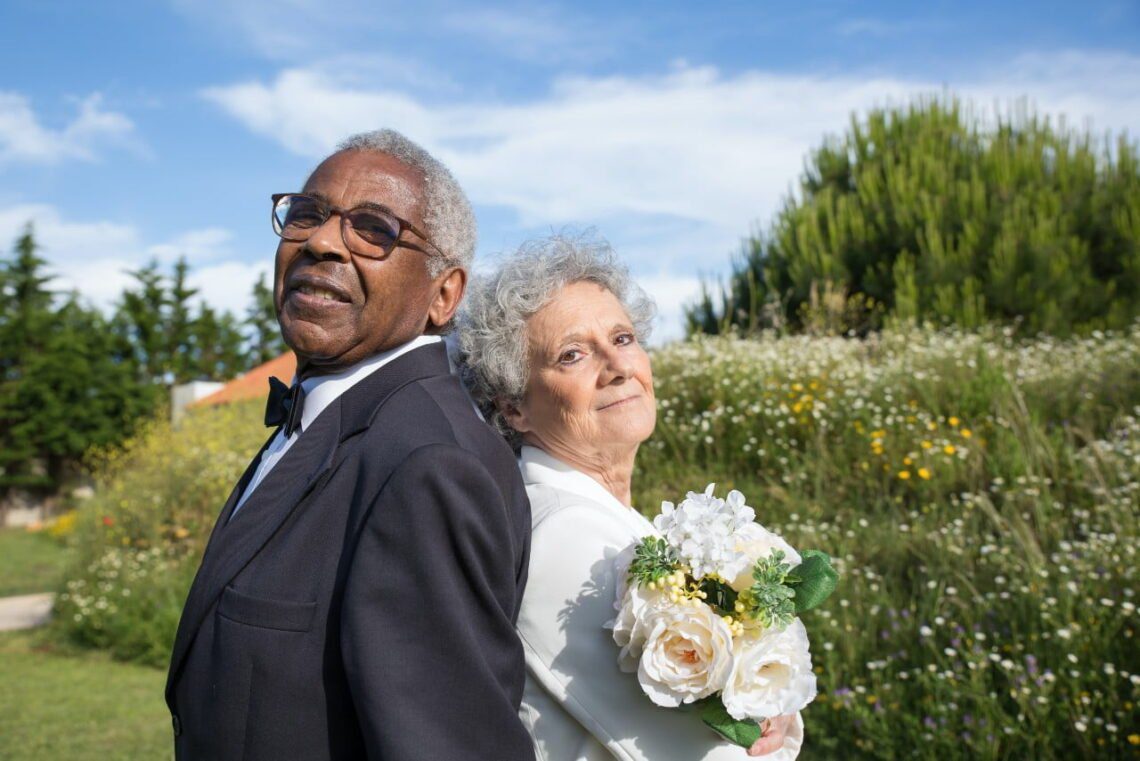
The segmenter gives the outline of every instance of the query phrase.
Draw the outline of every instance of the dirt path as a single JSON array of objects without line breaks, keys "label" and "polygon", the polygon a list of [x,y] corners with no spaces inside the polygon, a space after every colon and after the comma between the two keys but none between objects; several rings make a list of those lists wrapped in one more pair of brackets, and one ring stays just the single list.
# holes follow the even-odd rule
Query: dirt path
[{"label": "dirt path", "polygon": [[50,619],[54,595],[50,593],[44,593],[0,598],[0,631],[7,631],[32,628],[42,625]]}]

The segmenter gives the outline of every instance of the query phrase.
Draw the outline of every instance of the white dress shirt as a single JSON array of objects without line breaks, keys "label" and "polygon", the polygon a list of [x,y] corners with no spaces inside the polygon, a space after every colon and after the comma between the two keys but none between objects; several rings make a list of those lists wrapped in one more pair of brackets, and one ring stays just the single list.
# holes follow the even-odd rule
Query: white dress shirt
[{"label": "white dress shirt", "polygon": [[[532,510],[532,541],[528,581],[520,612],[518,630],[524,646],[527,671],[520,716],[534,741],[538,761],[745,761],[745,749],[720,739],[692,710],[658,708],[642,692],[635,674],[621,672],[617,664],[619,650],[604,624],[616,617],[613,558],[631,543],[655,531],[651,523],[631,507],[622,504],[598,482],[539,449],[523,445],[519,462]],[[762,758],[772,761],[790,761],[798,755],[804,733],[800,715],[787,731],[783,748]]]},{"label": "white dress shirt", "polygon": [[311,377],[300,382],[305,392],[301,423],[291,436],[285,437],[284,427],[280,427],[277,434],[262,454],[259,465],[231,515],[230,520],[236,516],[241,507],[303,432],[309,428],[323,410],[350,388],[398,357],[417,348],[442,341],[440,336],[424,335],[402,345],[363,360],[345,370],[334,374]]}]

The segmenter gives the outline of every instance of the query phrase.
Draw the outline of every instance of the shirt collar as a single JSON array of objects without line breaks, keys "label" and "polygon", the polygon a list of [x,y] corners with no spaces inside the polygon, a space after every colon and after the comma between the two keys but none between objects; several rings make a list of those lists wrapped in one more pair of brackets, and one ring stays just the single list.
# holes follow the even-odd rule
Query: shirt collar
[{"label": "shirt collar", "polygon": [[631,507],[625,505],[615,497],[599,482],[554,457],[543,450],[529,445],[523,445],[520,450],[519,463],[525,485],[544,484],[582,496],[595,502],[616,507],[624,511],[632,511]]},{"label": "shirt collar", "polygon": [[435,335],[422,335],[402,345],[369,357],[338,373],[307,378],[300,383],[306,393],[302,412],[301,431],[307,430],[321,412],[347,390],[398,357],[420,347],[439,342],[443,339]]}]

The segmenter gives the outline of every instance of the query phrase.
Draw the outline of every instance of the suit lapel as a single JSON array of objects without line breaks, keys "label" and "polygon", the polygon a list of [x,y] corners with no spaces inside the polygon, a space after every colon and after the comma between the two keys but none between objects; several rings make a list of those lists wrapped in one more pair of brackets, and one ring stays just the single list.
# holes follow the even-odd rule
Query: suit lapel
[{"label": "suit lapel", "polygon": [[304,431],[248,499],[236,517],[230,521],[236,503],[255,471],[260,455],[249,466],[228,500],[216,524],[184,607],[174,645],[167,687],[169,696],[176,676],[205,617],[225,587],[251,560],[329,470],[343,441],[366,428],[383,403],[400,387],[429,376],[449,373],[445,349],[439,343],[414,350],[398,358],[349,389],[320,414],[309,429]]},{"label": "suit lapel", "polygon": [[219,518],[185,604],[173,650],[170,676],[176,674],[204,618],[229,581],[247,564],[289,516],[331,464],[339,436],[340,415],[322,413],[308,431],[303,432],[243,505],[236,518],[230,520],[234,507],[245,487],[235,490]]}]

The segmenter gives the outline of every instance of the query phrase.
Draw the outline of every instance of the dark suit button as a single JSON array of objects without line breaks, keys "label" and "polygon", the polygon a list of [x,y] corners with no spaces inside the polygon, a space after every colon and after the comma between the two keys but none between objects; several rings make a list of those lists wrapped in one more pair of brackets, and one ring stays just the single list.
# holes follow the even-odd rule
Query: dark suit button
[{"label": "dark suit button", "polygon": [[179,716],[176,714],[172,714],[172,723],[173,731],[176,738],[182,734],[182,725]]}]

